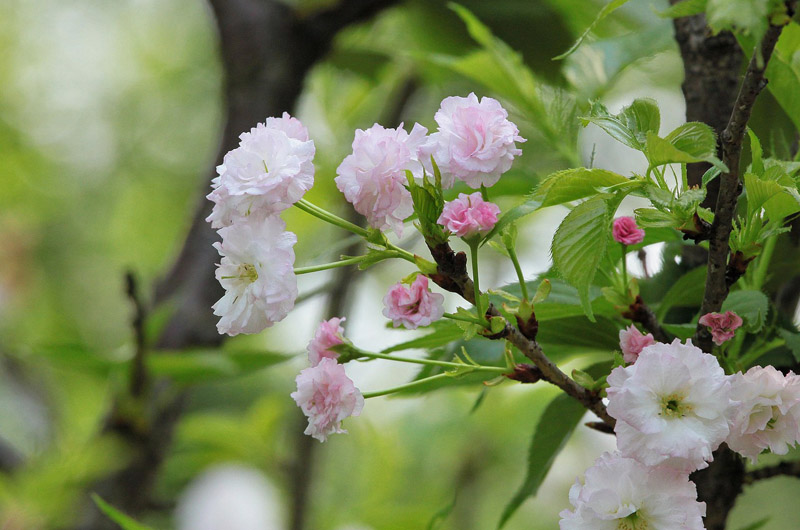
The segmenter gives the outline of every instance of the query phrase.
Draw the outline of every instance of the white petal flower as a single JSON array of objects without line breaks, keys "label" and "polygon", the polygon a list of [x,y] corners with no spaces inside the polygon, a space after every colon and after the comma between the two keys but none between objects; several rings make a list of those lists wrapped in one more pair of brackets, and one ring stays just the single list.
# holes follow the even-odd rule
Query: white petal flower
[{"label": "white petal flower", "polygon": [[308,133],[299,121],[284,114],[283,118],[269,118],[265,124],[261,123],[240,136],[240,146],[226,154],[222,165],[217,167],[218,177],[212,180],[213,191],[206,197],[216,204],[211,215],[206,219],[216,228],[227,226],[240,219],[251,217],[262,219],[280,212],[298,201],[313,186],[314,180],[313,158],[315,153],[314,143],[308,139]]},{"label": "white petal flower", "polygon": [[766,449],[776,454],[782,455],[787,454],[790,445],[795,445],[800,439],[800,378],[791,372],[786,376],[771,366],[763,367],[755,366],[744,374],[738,373],[732,377],[732,399],[736,404],[736,412],[733,416],[730,435],[726,441],[730,448],[747,457],[754,463],[761,452]]},{"label": "white petal flower", "polygon": [[257,333],[283,319],[293,307],[297,294],[296,278],[293,269],[295,257],[293,247],[297,240],[295,234],[285,231],[285,223],[278,217],[270,217],[260,220],[243,221],[218,230],[223,242],[214,244],[222,258],[215,275],[227,292],[213,307],[214,314],[221,317],[217,325],[219,332],[234,335],[241,333]]},{"label": "white petal flower", "polygon": [[685,346],[676,339],[672,344],[658,343],[644,348],[635,364],[614,369],[608,378],[608,413],[617,420],[615,429],[619,451],[625,456],[634,458],[644,464],[652,466],[664,463],[687,472],[706,467],[713,458],[712,453],[729,434],[728,418],[731,411],[730,382],[714,356],[704,353],[688,341]]},{"label": "white petal flower", "polygon": [[586,473],[583,483],[577,480],[570,490],[569,497],[574,509],[561,511],[560,530],[700,530],[704,528],[702,518],[705,514],[705,503],[697,502],[696,488],[687,475],[667,466],[648,467],[635,460],[617,454],[604,453]]}]

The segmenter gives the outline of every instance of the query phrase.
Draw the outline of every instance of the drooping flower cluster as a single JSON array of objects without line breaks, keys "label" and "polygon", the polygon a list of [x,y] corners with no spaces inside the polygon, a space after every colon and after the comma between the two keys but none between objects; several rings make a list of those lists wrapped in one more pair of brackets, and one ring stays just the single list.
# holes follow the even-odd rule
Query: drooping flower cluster
[{"label": "drooping flower cluster", "polygon": [[497,222],[500,209],[496,204],[482,200],[481,192],[476,192],[469,195],[461,193],[458,198],[445,204],[442,213],[437,222],[455,235],[462,238],[469,238],[479,234],[484,234],[490,231]]},{"label": "drooping flower cluster", "polygon": [[281,118],[270,118],[240,136],[240,145],[225,155],[223,163],[217,169],[219,176],[212,180],[213,191],[207,197],[215,204],[208,220],[217,231],[223,242],[214,244],[222,258],[215,275],[227,292],[213,307],[214,314],[221,317],[217,325],[219,332],[231,335],[259,332],[284,318],[293,307],[298,292],[293,268],[295,257],[293,247],[297,240],[295,235],[287,231],[279,213],[301,199],[314,182],[314,143],[308,139],[308,132],[298,120],[285,113]]},{"label": "drooping flower cluster", "polygon": [[308,426],[304,432],[322,442],[326,441],[328,436],[333,433],[347,433],[340,425],[347,416],[359,416],[364,406],[364,399],[361,393],[347,376],[343,365],[331,358],[322,358],[318,364],[302,370],[296,379],[297,390],[290,395],[308,418]]},{"label": "drooping flower cluster", "polygon": [[697,501],[696,487],[686,475],[666,466],[649,467],[631,458],[626,458],[617,453],[604,453],[586,473],[583,483],[577,480],[570,490],[569,499],[575,509],[561,511],[560,530],[614,530],[677,529],[700,530],[704,528],[702,518],[705,514],[705,503]]},{"label": "drooping flower cluster", "polygon": [[408,329],[415,329],[421,326],[426,326],[442,317],[444,312],[443,305],[444,297],[440,294],[430,292],[428,278],[422,275],[418,275],[409,287],[401,282],[396,284],[391,288],[383,299],[384,307],[383,314],[392,321],[394,327],[402,326]]},{"label": "drooping flower cluster", "polygon": [[401,126],[396,129],[388,129],[376,124],[369,129],[356,131],[352,146],[353,150],[337,169],[336,185],[359,213],[365,216],[372,227],[402,235],[403,221],[413,213],[412,197],[406,187],[408,170],[415,177],[420,177],[424,168],[429,176],[434,174],[431,157],[441,171],[443,188],[452,188],[457,178],[473,188],[494,185],[511,166],[514,158],[522,153],[514,143],[525,141],[498,101],[485,97],[480,100],[472,93],[466,97],[448,97],[443,100],[435,118],[439,126],[438,132],[427,136],[427,129],[416,123],[409,134]]}]

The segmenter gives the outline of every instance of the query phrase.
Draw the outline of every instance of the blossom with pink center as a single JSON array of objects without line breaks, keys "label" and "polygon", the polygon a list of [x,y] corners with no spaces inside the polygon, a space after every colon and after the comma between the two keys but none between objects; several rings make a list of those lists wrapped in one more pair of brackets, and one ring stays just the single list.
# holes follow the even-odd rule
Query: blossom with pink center
[{"label": "blossom with pink center", "polygon": [[734,311],[726,311],[724,314],[720,313],[709,313],[703,316],[699,320],[700,324],[708,327],[712,335],[713,342],[717,345],[720,345],[734,337],[736,329],[742,325],[743,321]]},{"label": "blossom with pink center", "polygon": [[705,503],[697,501],[696,487],[685,474],[666,466],[648,467],[633,459],[624,457],[618,453],[603,453],[586,472],[583,480],[577,480],[568,493],[573,509],[560,512],[560,530],[614,530],[625,529],[632,530],[649,529],[672,530],[676,529],[704,530],[703,519],[706,512]]},{"label": "blossom with pink center", "polygon": [[215,228],[225,227],[246,218],[262,219],[276,214],[286,209],[301,199],[314,184],[314,171],[313,160],[315,153],[314,143],[308,139],[308,132],[297,119],[286,114],[281,118],[270,118],[264,123],[259,123],[249,131],[240,135],[240,145],[226,154],[221,165],[217,167],[218,176],[212,180],[212,192],[206,197],[215,204],[211,214],[206,220]]},{"label": "blossom with pink center", "polygon": [[328,358],[337,359],[340,355],[336,352],[329,349],[333,347],[344,343],[343,336],[344,330],[341,324],[346,318],[333,317],[329,320],[321,322],[318,327],[314,337],[309,343],[307,347],[309,360],[312,366],[316,366],[324,358]]},{"label": "blossom with pink center", "polygon": [[456,200],[445,203],[442,214],[436,222],[459,237],[468,238],[478,234],[486,233],[492,229],[497,222],[500,209],[496,204],[482,200],[481,192],[476,192],[469,195],[461,193]]},{"label": "blossom with pink center", "polygon": [[640,332],[634,325],[630,325],[627,329],[621,330],[619,333],[620,347],[623,354],[623,358],[626,363],[634,363],[640,354],[642,349],[655,343],[653,335],[649,333],[645,335]]},{"label": "blossom with pink center", "polygon": [[666,465],[687,472],[706,467],[713,458],[712,453],[729,435],[729,417],[731,413],[730,382],[714,356],[703,352],[689,341],[684,345],[677,339],[671,344],[656,343],[644,348],[633,365],[615,368],[607,378],[608,412],[616,421],[617,446],[622,455],[633,458],[648,466]]},{"label": "blossom with pink center", "polygon": [[293,268],[295,258],[293,247],[297,240],[295,234],[286,231],[284,222],[278,217],[268,217],[262,220],[248,219],[218,230],[223,241],[213,244],[222,257],[216,272],[216,278],[225,289],[225,295],[213,305],[214,314],[221,317],[217,325],[218,331],[230,335],[242,333],[257,333],[283,319],[293,307],[297,294],[296,278]]},{"label": "blossom with pink center", "polygon": [[291,395],[308,419],[308,425],[304,432],[322,442],[326,441],[328,436],[333,433],[347,433],[340,425],[346,417],[360,415],[364,404],[364,399],[360,391],[347,376],[343,365],[338,364],[336,360],[324,357],[317,365],[302,370],[296,378],[297,388]]},{"label": "blossom with pink center", "polygon": [[403,326],[408,329],[415,329],[421,326],[427,326],[444,315],[443,303],[444,299],[443,295],[431,292],[428,287],[428,278],[420,274],[410,286],[400,283],[395,284],[388,292],[383,300],[384,306],[383,314],[392,321],[394,327]]},{"label": "blossom with pink center", "polygon": [[786,376],[772,366],[761,367],[757,366],[748,370],[745,374],[737,373],[732,376],[731,397],[736,404],[736,410],[731,423],[731,432],[726,442],[731,449],[749,458],[752,463],[756,463],[758,455],[767,448],[774,454],[786,455],[790,445],[794,446],[800,439],[800,378],[791,372]]},{"label": "blossom with pink center", "polygon": [[410,192],[406,188],[407,180],[406,171],[410,170],[415,175],[421,174],[422,167],[418,159],[418,148],[426,138],[427,128],[415,123],[411,133],[407,133],[401,126],[396,129],[388,129],[376,124],[368,130],[356,130],[354,140],[352,144],[353,152],[344,159],[337,169],[336,185],[358,212],[366,217],[369,225],[382,231],[392,230],[398,235],[402,235],[403,221],[413,213],[413,203]]},{"label": "blossom with pink center", "polygon": [[483,185],[488,187],[494,185],[503,173],[509,170],[515,157],[521,155],[522,151],[516,147],[515,142],[525,142],[515,124],[508,120],[508,113],[497,100],[485,96],[479,101],[474,92],[465,97],[446,97],[435,115],[435,120],[439,126],[437,132],[429,136],[420,153],[420,158],[429,170],[431,154],[442,172],[442,183],[445,188],[452,187],[455,178],[463,181],[472,188],[476,189]]},{"label": "blossom with pink center", "polygon": [[627,245],[637,244],[643,241],[646,232],[638,227],[634,219],[635,218],[624,216],[615,219],[613,223],[612,232],[613,239],[618,242]]}]

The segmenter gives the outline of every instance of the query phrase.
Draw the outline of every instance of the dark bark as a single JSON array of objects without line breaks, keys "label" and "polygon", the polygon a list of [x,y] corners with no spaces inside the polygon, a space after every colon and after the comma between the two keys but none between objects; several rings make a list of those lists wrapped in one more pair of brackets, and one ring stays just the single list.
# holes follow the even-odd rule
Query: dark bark
[{"label": "dark bark", "polygon": [[[754,53],[747,70],[727,125],[721,136],[723,160],[729,171],[719,176],[720,186],[715,209],[715,217],[711,227],[709,243],[708,271],[700,314],[718,312],[728,294],[730,286],[726,278],[730,250],[729,240],[739,195],[742,189],[740,170],[740,159],[744,134],[757,96],[766,85],[765,70],[782,30],[782,26],[770,26],[760,46],[761,61],[758,53]],[[706,326],[699,325],[694,342],[705,351],[710,352],[712,347],[711,336]]]},{"label": "dark bark", "polygon": [[[326,54],[336,33],[346,26],[366,19],[399,0],[346,0],[301,19],[288,5],[276,0],[209,0],[218,27],[220,48],[225,78],[224,100],[226,120],[214,166],[221,162],[224,154],[238,145],[238,136],[269,116],[277,116],[294,108],[309,69]],[[168,302],[175,308],[156,345],[158,349],[178,350],[196,346],[216,347],[222,343],[211,307],[224,293],[213,275],[218,256],[211,244],[217,240],[216,232],[204,220],[210,213],[212,204],[204,198],[214,171],[213,166],[202,182],[202,192],[187,237],[174,264],[155,289],[155,306]],[[117,433],[128,443],[132,456],[125,468],[92,487],[107,501],[133,516],[146,510],[157,474],[168,452],[176,424],[181,415],[186,397],[163,381],[142,397],[146,418],[138,422],[118,414],[118,406],[109,416],[103,431]],[[86,517],[77,527],[83,530],[110,530],[117,527],[91,505]]]},{"label": "dark bark", "polygon": [[774,465],[750,471],[744,474],[743,482],[748,485],[758,481],[780,476],[787,476],[800,478],[800,462],[796,461],[785,461]]},{"label": "dark bark", "polygon": [[714,454],[714,461],[705,469],[692,473],[689,478],[696,484],[698,492],[698,500],[706,503],[706,515],[704,522],[706,530],[725,530],[728,515],[742,489],[745,471],[744,463],[741,457],[723,444]]}]

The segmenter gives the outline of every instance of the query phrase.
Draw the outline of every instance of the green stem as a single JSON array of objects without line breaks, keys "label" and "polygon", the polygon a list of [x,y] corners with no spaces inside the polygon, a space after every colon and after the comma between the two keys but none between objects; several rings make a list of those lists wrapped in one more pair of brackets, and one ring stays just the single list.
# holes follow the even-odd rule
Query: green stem
[{"label": "green stem", "polygon": [[785,340],[779,338],[771,341],[758,348],[753,348],[737,362],[739,369],[741,370],[747,367],[765,353],[773,349],[781,346],[785,344]]},{"label": "green stem", "polygon": [[481,321],[477,318],[472,318],[461,314],[443,313],[443,317],[453,320],[467,322],[481,325],[485,325],[485,322]]},{"label": "green stem", "polygon": [[335,262],[311,266],[294,268],[294,273],[298,275],[316,272],[350,265],[359,263],[368,257],[365,255],[363,256],[358,256]]},{"label": "green stem", "polygon": [[476,241],[467,242],[470,248],[473,280],[474,294],[475,301],[474,302],[478,316],[482,322],[485,322],[485,308],[482,308],[480,286],[479,288],[478,261],[478,253],[479,241],[476,237]]},{"label": "green stem", "polygon": [[626,258],[627,256],[627,245],[621,242],[622,250],[622,264],[623,286],[623,291],[627,291],[628,287],[627,270],[627,262]]},{"label": "green stem", "polygon": [[367,392],[362,394],[365,399],[383,396],[395,393],[400,391],[418,388],[430,382],[445,379],[451,377],[446,374],[438,374],[436,375],[411,382],[381,391]]},{"label": "green stem", "polygon": [[355,349],[360,356],[376,359],[381,359],[402,362],[417,364],[438,366],[448,368],[455,368],[460,369],[467,368],[471,368],[475,371],[479,371],[499,373],[507,373],[508,369],[506,368],[493,366],[475,365],[434,360],[432,359],[417,359],[401,357],[385,354],[370,352],[359,349]]},{"label": "green stem", "polygon": [[758,259],[758,264],[753,277],[753,289],[760,290],[765,282],[769,264],[777,242],[777,235],[773,235],[768,238],[765,244],[762,252]]},{"label": "green stem", "polygon": [[518,280],[524,300],[528,300],[529,296],[527,288],[519,261],[513,246],[508,246],[507,249],[510,258],[514,266],[518,279]]},{"label": "green stem", "polygon": [[293,205],[300,209],[324,221],[357,234],[363,237],[367,237],[369,234],[367,230],[311,203],[305,199],[301,199]]}]

